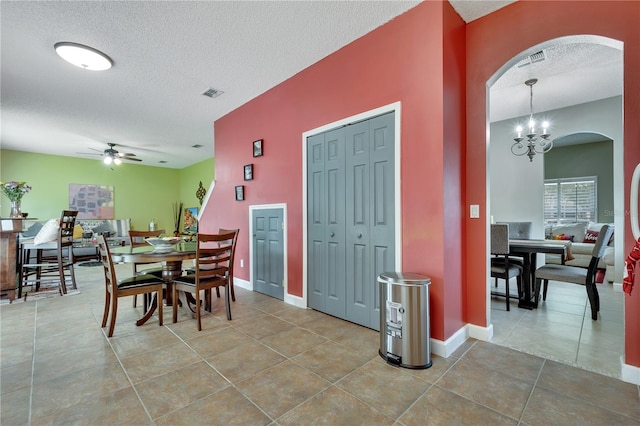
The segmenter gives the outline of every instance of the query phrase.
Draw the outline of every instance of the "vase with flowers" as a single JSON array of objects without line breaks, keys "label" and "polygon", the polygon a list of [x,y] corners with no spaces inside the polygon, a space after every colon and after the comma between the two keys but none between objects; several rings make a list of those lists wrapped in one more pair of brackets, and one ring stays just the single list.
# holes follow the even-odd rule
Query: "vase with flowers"
[{"label": "vase with flowers", "polygon": [[9,217],[14,218],[22,218],[21,205],[21,198],[33,188],[25,182],[11,181],[7,182],[0,182],[0,187],[4,195],[10,200],[11,208]]}]

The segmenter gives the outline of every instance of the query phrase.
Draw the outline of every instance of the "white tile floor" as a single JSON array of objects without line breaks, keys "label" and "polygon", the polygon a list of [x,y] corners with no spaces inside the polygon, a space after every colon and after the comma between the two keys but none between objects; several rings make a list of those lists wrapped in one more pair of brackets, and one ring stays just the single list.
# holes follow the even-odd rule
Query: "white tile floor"
[{"label": "white tile floor", "polygon": [[[554,360],[613,377],[620,378],[620,358],[624,351],[624,335],[623,292],[615,291],[610,283],[598,284],[601,306],[598,321],[593,321],[586,292],[583,286],[566,283],[550,281],[546,302],[541,302],[538,308],[531,311],[517,308],[517,299],[511,302],[511,310],[507,313],[504,298],[492,296],[491,321],[494,328],[493,343]],[[499,288],[504,286],[504,281],[499,279]],[[517,288],[513,279],[510,288]]]}]

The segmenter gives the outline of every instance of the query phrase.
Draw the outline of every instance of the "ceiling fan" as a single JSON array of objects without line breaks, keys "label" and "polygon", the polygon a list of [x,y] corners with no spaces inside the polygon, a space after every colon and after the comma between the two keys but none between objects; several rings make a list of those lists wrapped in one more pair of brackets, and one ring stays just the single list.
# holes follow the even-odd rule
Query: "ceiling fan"
[{"label": "ceiling fan", "polygon": [[106,143],[110,147],[101,152],[93,148],[88,148],[101,153],[99,154],[94,154],[103,156],[103,161],[105,165],[117,164],[115,165],[121,164],[122,160],[126,160],[140,162],[143,160],[134,157],[137,155],[133,153],[121,153],[117,150],[113,148],[117,145],[114,143]]}]

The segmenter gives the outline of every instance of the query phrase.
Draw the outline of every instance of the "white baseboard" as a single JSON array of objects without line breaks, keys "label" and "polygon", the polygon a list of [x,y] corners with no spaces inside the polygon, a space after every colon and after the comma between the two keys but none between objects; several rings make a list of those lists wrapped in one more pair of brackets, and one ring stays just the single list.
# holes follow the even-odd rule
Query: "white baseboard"
[{"label": "white baseboard", "polygon": [[629,365],[624,363],[624,356],[620,356],[621,368],[621,380],[625,382],[631,383],[636,385],[640,385],[640,367]]},{"label": "white baseboard", "polygon": [[245,280],[234,277],[233,280],[234,286],[240,287],[248,290],[253,291],[253,287],[250,282]]},{"label": "white baseboard", "polygon": [[307,309],[307,306],[305,306],[304,299],[301,297],[292,295],[285,293],[284,300],[284,302],[295,306],[300,308]]},{"label": "white baseboard", "polygon": [[485,341],[490,341],[493,336],[493,326],[486,327],[482,327],[470,324],[466,324],[457,331],[449,338],[445,341],[432,338],[430,339],[431,347],[431,353],[446,358],[456,351],[469,337]]}]

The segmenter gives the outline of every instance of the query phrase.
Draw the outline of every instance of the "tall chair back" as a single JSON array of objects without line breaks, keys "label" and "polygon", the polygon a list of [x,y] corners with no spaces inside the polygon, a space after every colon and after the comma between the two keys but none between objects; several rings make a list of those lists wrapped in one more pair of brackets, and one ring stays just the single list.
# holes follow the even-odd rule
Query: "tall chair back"
[{"label": "tall chair back", "polygon": [[[73,231],[78,213],[77,211],[63,210],[60,219],[57,224],[58,228],[55,232],[56,239],[36,245],[34,240],[21,241],[20,246],[18,277],[19,284],[18,297],[22,296],[23,287],[35,285],[35,292],[40,290],[42,284],[53,282],[58,283],[58,288],[61,295],[67,293],[67,278],[71,280],[71,288],[77,289],[74,270],[73,247]],[[35,252],[35,260],[32,256],[32,251]]]},{"label": "tall chair back", "polygon": [[591,260],[587,269],[581,267],[565,265],[547,264],[542,266],[535,271],[535,297],[534,306],[538,306],[539,300],[540,287],[543,287],[542,300],[546,300],[547,292],[549,281],[558,281],[578,284],[585,286],[591,308],[592,320],[597,320],[597,315],[600,309],[599,298],[596,282],[597,265],[613,232],[613,228],[608,225],[603,225],[599,233],[593,248]]},{"label": "tall chair back", "polygon": [[[165,234],[165,229],[159,229],[161,230],[147,231],[129,230],[130,247],[148,246],[144,238],[154,237],[158,237],[163,234]],[[161,267],[150,268],[141,270],[137,267],[141,265],[148,265],[150,262],[134,262],[132,265],[132,270],[134,275],[149,274],[162,279],[163,271]],[[149,300],[148,294],[144,296],[143,306],[145,310],[148,308]],[[137,305],[137,295],[134,295],[132,301],[134,309]]]},{"label": "tall chair back", "polygon": [[509,224],[491,224],[491,240],[490,244],[491,248],[491,254],[496,255],[509,255]]},{"label": "tall chair back", "polygon": [[219,233],[222,234],[233,233],[234,235],[232,242],[232,257],[230,261],[229,273],[230,289],[231,294],[231,298],[235,303],[234,278],[235,250],[238,238],[239,233],[239,229],[229,229],[219,228]]},{"label": "tall chair back", "polygon": [[[225,287],[225,304],[227,319],[231,321],[230,296],[231,287],[230,280],[235,247],[233,241],[237,233],[232,233],[209,234],[198,233],[197,238],[196,258],[194,272],[174,279],[173,284],[173,294],[174,300],[178,300],[178,290],[194,294],[195,300],[195,306],[198,330],[202,330],[201,317],[201,308],[200,291],[204,290],[207,306],[211,306],[211,292],[213,288]],[[173,303],[173,323],[177,322],[178,304]]]},{"label": "tall chair back", "polygon": [[510,311],[510,294],[509,283],[510,279],[515,277],[517,279],[518,293],[520,295],[522,284],[522,267],[513,263],[509,257],[509,224],[491,224],[490,236],[491,254],[498,257],[492,257],[490,266],[491,272],[491,277],[495,279],[496,285],[498,279],[505,279],[505,295],[495,291],[490,292],[492,295],[505,296],[506,300],[506,310]]},{"label": "tall chair back", "polygon": [[163,313],[162,306],[163,282],[160,278],[150,275],[138,275],[122,280],[117,279],[108,243],[103,235],[98,235],[96,238],[100,257],[103,267],[105,282],[105,304],[102,323],[102,327],[105,327],[110,316],[110,324],[107,336],[112,337],[114,332],[118,307],[118,298],[140,294],[155,293],[156,301],[158,312],[159,325],[163,325]]}]

